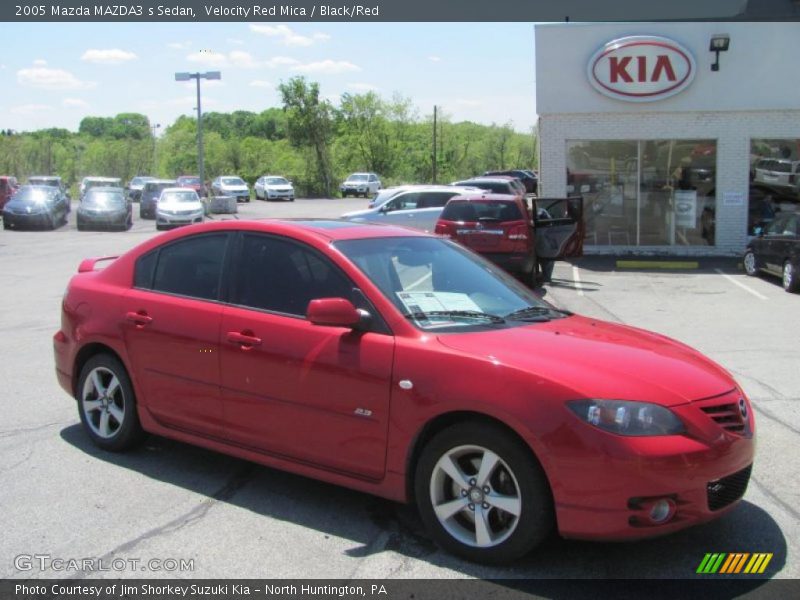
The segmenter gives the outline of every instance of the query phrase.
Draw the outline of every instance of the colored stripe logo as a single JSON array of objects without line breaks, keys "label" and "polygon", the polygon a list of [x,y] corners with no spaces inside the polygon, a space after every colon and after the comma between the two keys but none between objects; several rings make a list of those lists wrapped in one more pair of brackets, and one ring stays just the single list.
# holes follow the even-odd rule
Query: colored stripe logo
[{"label": "colored stripe logo", "polygon": [[771,560],[774,553],[706,553],[696,571],[699,574],[763,574]]}]

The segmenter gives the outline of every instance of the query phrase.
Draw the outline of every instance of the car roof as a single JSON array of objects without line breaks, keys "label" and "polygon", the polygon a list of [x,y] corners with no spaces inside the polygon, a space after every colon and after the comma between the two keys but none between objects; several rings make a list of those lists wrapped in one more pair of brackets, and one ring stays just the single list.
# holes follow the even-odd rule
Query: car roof
[{"label": "car roof", "polygon": [[521,201],[520,196],[508,194],[478,193],[472,194],[465,194],[453,197],[449,202],[469,202],[473,201],[516,202]]},{"label": "car roof", "polygon": [[88,191],[87,194],[92,194],[98,192],[108,192],[112,191],[116,192],[123,191],[123,188],[116,186],[95,186]]},{"label": "car roof", "polygon": [[153,179],[148,181],[145,183],[162,184],[173,184],[177,181],[174,179]]},{"label": "car roof", "polygon": [[168,187],[161,190],[162,194],[170,192],[191,192],[197,194],[192,188],[177,186],[175,187]]}]

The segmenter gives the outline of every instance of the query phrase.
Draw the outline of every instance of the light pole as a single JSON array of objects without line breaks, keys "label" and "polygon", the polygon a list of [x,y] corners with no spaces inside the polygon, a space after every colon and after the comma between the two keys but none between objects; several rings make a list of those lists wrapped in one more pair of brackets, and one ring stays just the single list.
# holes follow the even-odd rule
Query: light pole
[{"label": "light pole", "polygon": [[175,73],[175,80],[180,82],[195,79],[197,83],[196,89],[197,91],[197,118],[198,160],[199,176],[203,184],[205,184],[204,167],[204,153],[203,148],[202,125],[201,97],[200,92],[200,79],[217,80],[221,80],[221,72],[215,71],[202,73],[193,73],[185,72]]},{"label": "light pole", "polygon": [[156,130],[162,126],[158,123],[157,123],[150,126],[152,132],[153,142],[153,175],[157,177],[157,147]]}]

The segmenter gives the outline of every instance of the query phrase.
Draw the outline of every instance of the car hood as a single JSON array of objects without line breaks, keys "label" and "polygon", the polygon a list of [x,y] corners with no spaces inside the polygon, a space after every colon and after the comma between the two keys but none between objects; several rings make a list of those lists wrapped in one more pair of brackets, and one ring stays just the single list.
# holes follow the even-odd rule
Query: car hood
[{"label": "car hood", "polygon": [[245,185],[228,185],[222,184],[221,186],[220,184],[220,189],[228,191],[248,191],[249,187]]},{"label": "car hood", "polygon": [[447,347],[530,373],[534,380],[546,380],[572,390],[576,398],[593,398],[650,401],[666,406],[674,406],[728,392],[736,386],[732,377],[721,367],[692,348],[664,336],[635,328],[576,316],[512,328],[472,333],[440,335],[438,341]]},{"label": "car hood", "polygon": [[378,212],[374,209],[367,209],[363,210],[360,210],[348,212],[341,215],[341,219],[348,219],[362,217],[374,216]]},{"label": "car hood", "polygon": [[30,200],[26,200],[16,199],[12,197],[5,205],[6,208],[19,210],[20,209],[31,208],[32,210],[41,209],[48,209],[50,205],[46,202],[37,202]]}]

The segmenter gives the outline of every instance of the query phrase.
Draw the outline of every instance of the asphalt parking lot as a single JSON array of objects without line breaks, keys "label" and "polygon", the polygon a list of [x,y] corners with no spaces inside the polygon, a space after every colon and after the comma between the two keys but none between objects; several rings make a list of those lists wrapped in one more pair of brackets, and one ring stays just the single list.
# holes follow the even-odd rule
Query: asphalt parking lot
[{"label": "asphalt parking lot", "polygon": [[[82,258],[121,253],[157,233],[153,221],[140,221],[135,206],[134,227],[126,233],[76,232],[73,210],[69,224],[53,232],[1,231],[0,375],[3,383],[0,435],[0,505],[4,529],[0,541],[0,578],[97,576],[108,577],[286,578],[293,577],[336,578],[683,578],[692,577],[706,552],[774,552],[766,575],[779,578],[799,578],[800,524],[800,480],[797,476],[800,415],[794,411],[800,401],[800,322],[797,318],[800,296],[785,293],[777,280],[746,278],[734,260],[711,261],[692,271],[624,270],[605,257],[557,264],[545,297],[564,309],[653,330],[692,345],[726,367],[743,386],[753,402],[757,418],[758,452],[750,486],[740,507],[721,520],[664,538],[634,543],[595,543],[553,539],[523,561],[503,569],[466,563],[435,548],[412,509],[360,493],[273,470],[172,441],[151,437],[140,450],[122,455],[105,453],[93,447],[81,430],[75,404],[56,383],[51,340],[59,325],[61,296]],[[64,559],[88,557],[147,561],[194,560],[193,571],[141,571],[141,567],[99,573],[19,568],[18,555],[38,555]],[[367,204],[361,199],[240,204],[238,218],[261,216],[334,217]]]}]

